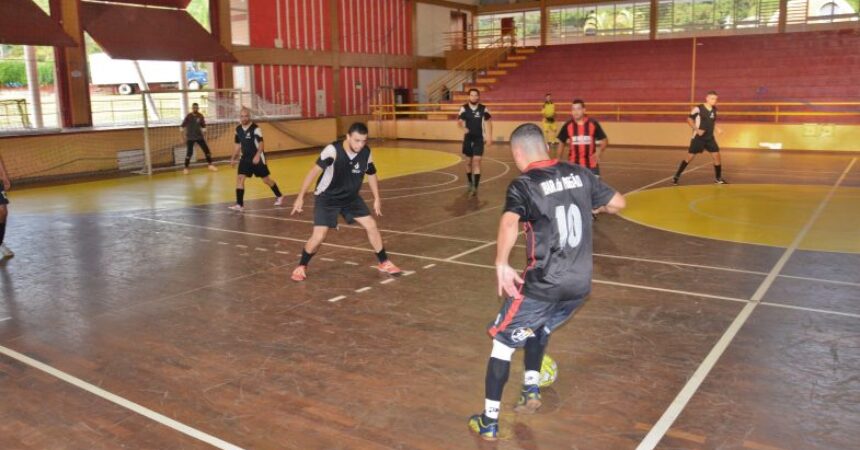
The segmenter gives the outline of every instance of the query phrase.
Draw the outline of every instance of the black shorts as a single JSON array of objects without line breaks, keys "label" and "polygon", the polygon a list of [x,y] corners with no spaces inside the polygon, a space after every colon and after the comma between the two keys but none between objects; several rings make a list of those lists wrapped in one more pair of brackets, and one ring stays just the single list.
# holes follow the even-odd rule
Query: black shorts
[{"label": "black shorts", "polygon": [[314,226],[325,226],[332,229],[337,228],[338,215],[342,215],[345,220],[348,224],[354,223],[356,218],[366,217],[370,215],[370,211],[361,196],[356,196],[353,200],[341,201],[334,201],[322,194],[315,197]]},{"label": "black shorts", "polygon": [[462,149],[462,153],[468,157],[478,156],[482,156],[484,152],[484,141],[483,137],[473,137],[468,135],[464,137]]},{"label": "black shorts", "polygon": [[709,138],[693,137],[691,141],[689,149],[689,153],[697,154],[703,152],[701,151],[706,150],[711,153],[719,152],[719,147],[716,141],[713,137]]},{"label": "black shorts", "polygon": [[0,187],[0,205],[8,205],[9,201],[6,193],[5,190]]},{"label": "black shorts", "polygon": [[266,164],[262,161],[258,164],[253,164],[252,160],[246,159],[240,159],[238,167],[238,174],[243,175],[247,177],[252,177],[256,176],[262,178],[264,178],[270,175],[270,172]]},{"label": "black shorts", "polygon": [[488,333],[495,339],[509,347],[523,347],[527,338],[535,334],[536,330],[543,328],[544,335],[548,335],[570,318],[573,314],[585,301],[585,297],[576,299],[556,302],[542,301],[526,297],[518,299],[509,298],[505,300],[495,320],[488,327]]}]

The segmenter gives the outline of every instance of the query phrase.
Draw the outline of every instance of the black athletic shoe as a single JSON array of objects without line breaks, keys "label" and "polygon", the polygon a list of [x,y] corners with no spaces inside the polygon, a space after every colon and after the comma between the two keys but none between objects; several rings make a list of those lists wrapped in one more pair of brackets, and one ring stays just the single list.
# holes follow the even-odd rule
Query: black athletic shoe
[{"label": "black athletic shoe", "polygon": [[675,176],[672,179],[672,184],[673,186],[677,186],[679,183],[679,177]]}]

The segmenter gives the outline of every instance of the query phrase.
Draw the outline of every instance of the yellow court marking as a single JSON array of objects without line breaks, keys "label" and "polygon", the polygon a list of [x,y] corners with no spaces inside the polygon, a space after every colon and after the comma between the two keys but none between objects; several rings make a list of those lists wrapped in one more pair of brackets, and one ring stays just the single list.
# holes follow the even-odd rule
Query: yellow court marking
[{"label": "yellow court marking", "polygon": [[[628,206],[621,214],[626,219],[646,226],[683,234],[742,243],[787,247],[792,241],[830,190],[831,186],[797,185],[734,185],[700,185],[662,188],[637,192],[627,196]],[[803,250],[855,253],[860,252],[860,187],[839,187],[819,218],[799,246]]]},{"label": "yellow court marking", "polygon": [[[151,177],[137,176],[45,187],[14,189],[9,193],[11,202],[10,209],[13,214],[54,213],[62,214],[128,211],[153,208],[176,208],[234,201],[236,184],[236,169],[224,164],[218,165],[219,171],[213,173],[204,168],[193,169],[189,175],[183,175],[181,170],[158,173]],[[373,149],[373,160],[378,169],[380,180],[437,170],[459,163],[461,159],[455,154],[426,149],[377,147]],[[318,154],[271,159],[267,162],[273,177],[284,194],[297,193],[307,172],[314,163]],[[257,178],[245,180],[245,200],[272,197],[272,191]]]}]

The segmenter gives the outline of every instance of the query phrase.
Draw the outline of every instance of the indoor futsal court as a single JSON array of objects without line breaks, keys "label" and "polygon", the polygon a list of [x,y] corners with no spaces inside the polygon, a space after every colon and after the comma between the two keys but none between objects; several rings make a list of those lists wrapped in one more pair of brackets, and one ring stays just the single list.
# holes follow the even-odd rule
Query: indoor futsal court
[{"label": "indoor futsal court", "polygon": [[[0,155],[5,238],[1,237],[0,277],[0,449],[650,449],[849,450],[860,446],[860,92],[851,74],[860,73],[860,59],[845,50],[860,43],[858,1],[835,1],[825,14],[816,0],[755,0],[755,8],[736,0],[729,12],[713,2],[358,0],[147,0],[100,2],[81,0],[12,0],[0,4],[0,68],[20,64],[23,84],[0,69]],[[494,334],[536,303],[518,282],[519,298],[500,298],[497,256],[506,217],[516,211],[509,186],[558,167],[575,172],[577,183],[535,184],[531,194],[543,198],[579,188],[595,190],[574,203],[585,225],[559,225],[548,256],[541,254],[539,222],[522,216],[509,262],[530,285],[536,264],[553,287],[586,273],[550,269],[569,258],[567,233],[594,243],[574,258],[594,261],[590,293],[561,327],[525,326],[525,350]],[[313,254],[306,244],[347,178],[369,208],[364,215],[337,205],[338,222]],[[540,354],[539,406],[523,414],[532,346],[549,333]],[[361,226],[344,217],[375,218],[393,272]],[[595,192],[605,182],[627,205],[612,215]],[[593,77],[563,63],[570,61],[600,61]],[[362,152],[349,146],[365,136],[373,158],[359,169]],[[300,214],[293,207],[304,181],[311,184]],[[565,213],[540,212],[554,230]],[[500,377],[504,389],[496,411],[491,393]],[[377,177],[382,214],[372,211]],[[524,122],[538,125],[533,134],[519,139]],[[154,24],[183,33],[151,33]],[[307,266],[306,279],[296,280],[296,266]],[[510,374],[493,372],[501,360]]]}]

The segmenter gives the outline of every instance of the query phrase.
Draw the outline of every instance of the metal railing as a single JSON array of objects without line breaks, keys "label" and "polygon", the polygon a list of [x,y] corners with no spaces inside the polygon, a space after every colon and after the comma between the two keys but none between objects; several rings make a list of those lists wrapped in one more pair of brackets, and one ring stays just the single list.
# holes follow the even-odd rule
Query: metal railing
[{"label": "metal railing", "polygon": [[[747,121],[779,123],[789,118],[801,118],[820,121],[823,119],[854,123],[860,123],[860,102],[837,101],[833,102],[720,102],[719,111],[721,118],[736,121]],[[622,121],[639,119],[668,120],[675,118],[682,120],[696,103],[684,102],[589,102],[588,114],[604,120]],[[373,115],[392,117],[398,119],[454,119],[459,112],[459,104],[424,103],[394,105],[390,104],[370,105]],[[534,102],[524,103],[490,103],[484,104],[491,110],[494,117],[538,121],[542,119],[541,110],[543,103]],[[569,115],[566,111],[559,110],[558,116],[565,117]]]},{"label": "metal railing", "polygon": [[[481,49],[502,46],[511,46],[526,45],[526,41],[531,41],[534,36],[526,36],[525,39],[520,38],[514,33],[502,33],[502,31],[497,29],[490,29],[488,30],[479,30],[448,32],[442,33],[444,46],[445,50],[466,50]],[[539,45],[540,36],[538,35],[533,45]]]},{"label": "metal railing", "polygon": [[474,77],[476,72],[494,67],[506,57],[511,50],[512,47],[504,45],[504,40],[500,38],[489,47],[479,50],[443,75],[429,84],[427,88],[429,103],[438,103],[446,99],[448,93],[451,93],[456,87],[468,82],[474,81]]}]

